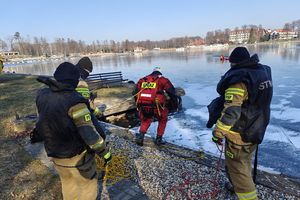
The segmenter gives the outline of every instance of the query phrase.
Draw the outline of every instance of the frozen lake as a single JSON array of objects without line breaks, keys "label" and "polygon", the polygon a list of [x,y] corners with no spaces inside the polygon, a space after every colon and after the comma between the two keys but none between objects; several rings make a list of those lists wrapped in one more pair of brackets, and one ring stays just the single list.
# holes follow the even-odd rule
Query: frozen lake
[{"label": "frozen lake", "polygon": [[[232,48],[219,50],[176,52],[153,52],[141,55],[135,55],[117,56],[92,58],[94,65],[94,73],[116,71],[122,71],[124,77],[136,82],[141,77],[150,74],[155,65],[162,68],[163,74],[173,82],[175,86],[180,86],[184,88],[187,94],[183,98],[183,103],[184,111],[171,117],[164,136],[167,141],[191,148],[196,149],[201,149],[210,154],[216,155],[218,152],[215,146],[211,141],[211,129],[207,129],[205,125],[208,118],[208,114],[206,106],[217,96],[215,89],[221,75],[229,69],[229,62],[221,63],[218,56],[222,54],[227,55],[231,52]],[[300,177],[300,76],[300,46],[295,43],[281,43],[283,44],[263,45],[258,45],[249,47],[250,54],[257,53],[262,63],[268,65],[272,68],[273,77],[274,93],[272,104],[271,122],[268,128],[263,142],[260,146],[259,161],[259,166],[264,169],[270,169],[281,172],[288,175]],[[52,75],[58,63],[41,63],[36,64],[13,66],[8,66],[5,70],[14,71],[17,73],[28,73],[35,74]],[[149,133],[154,136],[158,125],[155,123],[149,128]],[[78,59],[70,60],[70,62],[76,63]]]}]

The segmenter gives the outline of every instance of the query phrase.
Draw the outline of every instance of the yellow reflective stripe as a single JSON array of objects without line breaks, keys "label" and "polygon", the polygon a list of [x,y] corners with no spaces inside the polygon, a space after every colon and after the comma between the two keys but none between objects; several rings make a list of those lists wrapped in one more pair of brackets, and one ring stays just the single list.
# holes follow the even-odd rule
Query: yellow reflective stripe
[{"label": "yellow reflective stripe", "polygon": [[92,145],[90,145],[90,148],[93,149],[99,149],[104,147],[104,141],[105,140],[101,139],[99,141]]},{"label": "yellow reflective stripe", "polygon": [[82,96],[86,98],[90,98],[90,92],[88,88],[82,88],[78,87],[77,86],[76,91],[82,95]]},{"label": "yellow reflective stripe", "polygon": [[230,95],[234,94],[239,95],[243,97],[244,95],[244,93],[237,92],[233,92],[229,91],[231,92],[226,92],[225,95]]},{"label": "yellow reflective stripe", "polygon": [[216,124],[217,127],[221,129],[226,131],[230,131],[230,130],[232,126],[227,125],[223,124],[219,119]]},{"label": "yellow reflective stripe", "polygon": [[82,109],[75,111],[72,113],[72,117],[73,119],[77,119],[88,114],[90,114],[90,110],[89,112],[88,108],[82,108]]},{"label": "yellow reflective stripe", "polygon": [[257,194],[255,189],[254,191],[246,193],[236,193],[239,199],[240,200],[252,200],[257,198]]},{"label": "yellow reflective stripe", "polygon": [[244,89],[238,88],[229,88],[225,90],[228,91],[235,91],[244,93],[246,91]]},{"label": "yellow reflective stripe", "polygon": [[236,94],[237,95],[244,96],[245,90],[238,88],[227,88],[229,89],[225,90],[225,95]]},{"label": "yellow reflective stripe", "polygon": [[82,88],[78,87],[77,86],[76,91],[80,91],[89,92],[89,89],[87,88]]},{"label": "yellow reflective stripe", "polygon": [[111,157],[111,153],[109,152],[104,155],[104,159],[107,159]]},{"label": "yellow reflective stripe", "polygon": [[216,127],[221,130],[226,131],[232,134],[238,134],[240,133],[236,132],[229,130],[233,127],[228,125],[223,124],[219,119],[216,124]]}]

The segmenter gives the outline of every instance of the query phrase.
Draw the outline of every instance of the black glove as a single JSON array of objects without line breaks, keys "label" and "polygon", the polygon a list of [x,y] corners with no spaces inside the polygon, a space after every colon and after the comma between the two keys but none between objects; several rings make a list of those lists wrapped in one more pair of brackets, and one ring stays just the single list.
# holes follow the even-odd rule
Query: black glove
[{"label": "black glove", "polygon": [[223,139],[215,137],[214,135],[212,138],[212,141],[218,145],[223,145]]}]

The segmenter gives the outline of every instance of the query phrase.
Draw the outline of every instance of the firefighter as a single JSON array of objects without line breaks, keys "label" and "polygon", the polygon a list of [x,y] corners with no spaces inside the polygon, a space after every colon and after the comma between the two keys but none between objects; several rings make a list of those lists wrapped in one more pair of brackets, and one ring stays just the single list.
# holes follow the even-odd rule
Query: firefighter
[{"label": "firefighter", "polygon": [[96,117],[101,117],[103,113],[101,112],[99,108],[94,105],[93,101],[96,97],[96,95],[95,93],[91,93],[85,80],[86,80],[89,75],[92,71],[93,69],[93,65],[91,61],[88,57],[84,57],[80,59],[76,65],[78,67],[80,74],[80,78],[76,91],[82,94],[82,96],[90,100],[90,105],[93,112]]},{"label": "firefighter", "polygon": [[106,139],[106,135],[101,126],[97,118],[102,116],[102,113],[99,108],[94,105],[94,99],[96,95],[90,92],[87,82],[85,81],[93,69],[93,66],[91,61],[88,57],[84,57],[80,59],[76,65],[79,71],[80,75],[79,83],[78,84],[75,90],[79,93],[90,102],[90,110],[92,114],[91,117],[92,117],[92,121],[98,132],[104,140]]},{"label": "firefighter", "polygon": [[37,95],[36,101],[39,117],[36,126],[37,133],[42,136],[47,154],[53,162],[54,166],[60,177],[62,188],[63,199],[68,200],[79,199],[77,200],[88,199],[96,199],[98,190],[97,182],[98,178],[95,161],[95,153],[103,157],[107,151],[106,145],[103,139],[97,132],[91,120],[91,113],[89,109],[89,102],[75,91],[77,85],[79,80],[79,71],[72,63],[65,62],[60,64],[54,73],[54,79],[47,77],[39,77],[38,81],[47,85],[48,87],[40,90]]},{"label": "firefighter", "polygon": [[3,64],[4,60],[2,56],[0,54],[0,75],[2,73],[4,66]]},{"label": "firefighter", "polygon": [[[216,107],[211,110],[217,110],[221,101],[223,107],[220,111],[220,116],[216,121],[212,139],[216,144],[222,144],[223,138],[226,138],[225,147],[225,161],[226,171],[228,175],[234,191],[239,199],[250,200],[257,199],[257,194],[255,185],[251,173],[251,161],[253,152],[262,141],[264,137],[265,131],[270,119],[270,107],[273,91],[271,72],[271,67],[260,64],[256,54],[250,57],[248,50],[244,47],[237,47],[232,52],[229,58],[231,67],[221,79],[217,86],[217,91],[220,95],[221,100],[211,102]],[[219,116],[215,114],[210,113],[211,116]]]},{"label": "firefighter", "polygon": [[159,67],[155,67],[152,73],[149,75],[140,79],[136,85],[137,91],[136,89],[137,95],[136,102],[139,113],[139,117],[141,122],[139,133],[136,134],[136,143],[141,146],[143,146],[144,135],[145,135],[154,117],[158,120],[157,137],[156,135],[155,145],[159,145],[163,144],[162,139],[165,129],[167,123],[169,110],[166,105],[167,103],[166,94],[172,99],[175,95],[175,90],[173,84],[166,78],[162,76],[161,70]]}]

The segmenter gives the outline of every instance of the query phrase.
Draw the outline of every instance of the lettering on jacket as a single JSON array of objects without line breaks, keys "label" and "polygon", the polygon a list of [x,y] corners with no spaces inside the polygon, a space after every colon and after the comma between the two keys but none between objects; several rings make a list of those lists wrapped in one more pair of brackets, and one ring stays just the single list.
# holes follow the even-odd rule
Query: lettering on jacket
[{"label": "lettering on jacket", "polygon": [[270,80],[266,80],[268,81],[261,82],[259,85],[259,90],[262,90],[267,89],[271,87],[272,87],[272,81]]}]

